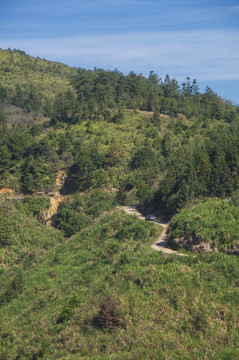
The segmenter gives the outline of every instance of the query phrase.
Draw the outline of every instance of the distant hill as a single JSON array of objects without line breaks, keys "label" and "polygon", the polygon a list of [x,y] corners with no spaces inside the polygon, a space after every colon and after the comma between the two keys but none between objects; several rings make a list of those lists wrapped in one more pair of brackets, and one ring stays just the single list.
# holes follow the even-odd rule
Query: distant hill
[{"label": "distant hill", "polygon": [[13,108],[9,109],[9,104],[14,106],[23,108],[27,112],[37,111],[49,115],[51,110],[51,103],[59,92],[65,92],[70,86],[70,80],[76,73],[76,69],[60,63],[44,60],[46,59],[35,58],[28,55],[23,51],[19,50],[4,50],[0,49],[0,101],[5,102],[4,106],[7,110],[10,119],[18,119],[18,110]]},{"label": "distant hill", "polygon": [[65,90],[68,88],[70,79],[76,74],[76,69],[60,63],[46,60],[38,57],[33,57],[20,50],[4,50],[0,49],[0,84],[7,89],[11,95],[13,95],[17,84],[18,85],[24,88],[32,85],[46,97],[53,97],[57,92]]},{"label": "distant hill", "polygon": [[186,78],[186,82],[181,84],[167,75],[164,80],[152,71],[148,77],[132,72],[125,75],[116,70],[110,71],[96,68],[92,70],[70,68],[65,65],[32,57],[19,50],[0,50],[1,71],[0,102],[2,106],[1,119],[2,134],[1,143],[0,184],[5,187],[12,185],[15,189],[30,193],[38,191],[48,191],[54,188],[57,171],[62,170],[67,171],[64,192],[84,191],[88,189],[105,187],[119,191],[118,197],[122,203],[127,197],[132,198],[137,197],[142,204],[160,208],[169,214],[173,214],[186,203],[201,196],[230,196],[238,187],[238,155],[239,108],[222,99],[208,87],[204,93],[200,93],[195,79]]}]

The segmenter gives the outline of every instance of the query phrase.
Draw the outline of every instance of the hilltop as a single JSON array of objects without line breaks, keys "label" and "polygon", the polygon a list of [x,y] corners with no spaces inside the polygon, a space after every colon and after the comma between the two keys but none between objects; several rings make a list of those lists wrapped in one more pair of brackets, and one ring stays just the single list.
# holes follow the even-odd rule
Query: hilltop
[{"label": "hilltop", "polygon": [[0,49],[0,72],[1,84],[9,93],[12,97],[17,86],[24,89],[24,90],[32,86],[36,90],[41,93],[42,96],[52,98],[57,92],[65,90],[69,87],[70,80],[76,73],[76,69],[60,63],[58,62],[48,61],[39,57],[35,58],[27,54],[23,51],[14,49],[4,50]]}]

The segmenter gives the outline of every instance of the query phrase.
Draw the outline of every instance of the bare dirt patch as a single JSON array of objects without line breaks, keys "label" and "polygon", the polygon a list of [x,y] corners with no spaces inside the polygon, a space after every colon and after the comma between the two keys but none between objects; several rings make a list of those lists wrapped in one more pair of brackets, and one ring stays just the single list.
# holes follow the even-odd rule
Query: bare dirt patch
[{"label": "bare dirt patch", "polygon": [[15,192],[13,189],[9,188],[3,188],[1,189],[0,190],[0,196],[13,196]]}]

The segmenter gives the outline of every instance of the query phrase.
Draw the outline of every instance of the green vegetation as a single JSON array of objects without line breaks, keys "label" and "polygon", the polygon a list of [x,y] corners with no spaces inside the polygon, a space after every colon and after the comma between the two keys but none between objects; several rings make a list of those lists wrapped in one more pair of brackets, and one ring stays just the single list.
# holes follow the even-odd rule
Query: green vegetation
[{"label": "green vegetation", "polygon": [[51,108],[51,102],[59,92],[68,90],[69,85],[69,81],[76,72],[76,70],[60,63],[47,61],[39,58],[34,58],[28,55],[23,51],[14,49],[2,50],[0,48],[0,99],[3,99],[18,107],[22,107],[28,112],[41,110],[48,116]]},{"label": "green vegetation", "polygon": [[[239,107],[218,97],[209,87],[200,94],[196,80],[187,79],[182,85],[168,76],[163,80],[152,71],[148,77],[130,72],[127,76],[117,71],[73,69],[65,65],[31,57],[19,50],[0,50],[0,281],[0,360],[67,359],[238,359],[238,284],[239,266],[238,261],[239,167]],[[169,230],[171,247],[183,247],[198,252],[184,257],[163,254],[152,250],[150,245],[156,241],[162,229],[156,225],[125,214],[116,205],[140,203],[143,211],[172,217]]]},{"label": "green vegetation", "polygon": [[28,216],[34,216],[40,221],[44,221],[44,214],[46,211],[50,206],[50,202],[49,198],[43,197],[42,197],[25,196],[23,199],[17,202],[17,207],[20,212]]},{"label": "green vegetation", "polygon": [[169,229],[170,235],[170,245],[183,246],[191,250],[195,249],[196,250],[205,247],[206,250],[213,251],[225,251],[229,253],[239,253],[238,244],[239,246],[239,208],[238,204],[234,204],[233,199],[222,200],[214,198],[184,210],[172,218]]},{"label": "green vegetation", "polygon": [[[44,252],[41,241],[34,249],[31,243],[23,249],[18,249],[15,256],[12,249],[8,266],[1,268],[1,280],[0,310],[1,318],[1,359],[29,359],[33,357],[45,359],[110,358],[124,359],[143,358],[189,358],[236,359],[238,355],[237,309],[238,295],[236,288],[238,284],[238,262],[236,257],[221,254],[200,256],[196,258],[186,257],[169,257],[153,251],[150,247],[159,230],[157,226],[119,212],[102,217],[98,222],[63,242],[55,242]],[[7,250],[4,254],[5,260],[8,255]]]},{"label": "green vegetation", "polygon": [[104,212],[108,211],[112,209],[115,202],[115,199],[111,195],[101,191],[97,189],[98,190],[94,190],[89,194],[75,194],[73,198],[72,196],[65,198],[65,201],[60,204],[54,217],[54,221],[55,227],[63,231],[64,235],[68,237],[78,232],[87,226],[92,225],[93,220],[97,218]]},{"label": "green vegetation", "polygon": [[164,210],[170,214],[174,214],[176,210],[183,207],[186,203],[202,196],[216,196],[220,197],[231,196],[233,192],[238,189],[238,182],[239,136],[239,124],[237,120],[232,126],[221,124],[214,129],[209,131],[204,139],[196,139],[178,147],[176,150],[171,152],[166,175],[160,185],[159,189],[155,194],[155,203],[159,203]]}]

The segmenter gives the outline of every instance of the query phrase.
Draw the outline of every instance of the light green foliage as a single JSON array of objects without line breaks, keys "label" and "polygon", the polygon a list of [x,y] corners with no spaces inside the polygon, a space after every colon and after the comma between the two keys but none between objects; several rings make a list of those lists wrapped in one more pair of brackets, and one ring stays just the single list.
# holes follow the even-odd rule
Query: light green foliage
[{"label": "light green foliage", "polygon": [[47,61],[39,58],[34,58],[21,51],[15,50],[13,51],[9,50],[5,51],[0,49],[0,74],[2,89],[3,89],[0,93],[3,97],[12,99],[13,103],[18,106],[23,107],[28,111],[39,110],[42,106],[47,108],[47,99],[54,99],[55,94],[68,89],[70,77],[76,73],[76,69],[71,68],[65,65],[59,63]]},{"label": "light green foliage", "polygon": [[[55,229],[48,228],[36,219],[43,221],[43,211],[49,204],[48,199],[34,198],[28,197],[21,201],[7,200],[0,202],[0,223],[2,243],[2,260],[10,263],[14,262],[14,259],[19,259],[20,263],[25,260],[27,261],[30,259],[24,258],[25,247],[34,251],[35,248],[39,248],[39,244],[42,249],[47,249],[51,247],[62,239],[62,233]],[[21,252],[23,256],[21,260],[18,256]],[[15,252],[16,258],[13,257]]]},{"label": "light green foliage", "polygon": [[234,245],[238,245],[239,223],[239,209],[238,205],[234,205],[232,201],[228,199],[224,200],[214,199],[210,199],[205,202],[197,204],[191,208],[187,208],[172,218],[170,225],[170,234],[171,242],[173,245],[174,239],[183,238],[181,245],[189,246],[187,242],[191,242],[191,246],[203,243],[209,243],[214,249],[216,248],[220,251],[229,251]]},{"label": "light green foliage", "polygon": [[[25,249],[25,257],[29,259],[21,278],[21,286],[15,287],[18,271],[21,266],[17,260],[13,269],[12,280],[8,279],[10,268],[1,272],[3,301],[0,307],[0,314],[4,313],[0,329],[2,340],[1,356],[15,359],[20,354],[28,360],[40,353],[42,358],[77,358],[139,358],[152,359],[161,356],[169,359],[182,358],[204,358],[209,356],[216,359],[237,354],[237,312],[238,296],[236,292],[239,271],[237,258],[225,255],[216,255],[196,257],[169,257],[153,251],[150,246],[159,230],[158,226],[118,212],[104,217],[97,223],[71,238],[37,257],[33,255],[31,248]],[[113,295],[120,309],[120,317],[112,312],[104,315],[106,299]],[[113,324],[109,328],[96,325],[97,317],[106,324]],[[41,252],[41,242],[39,246],[37,252]],[[120,323],[110,322],[114,318]]]}]

